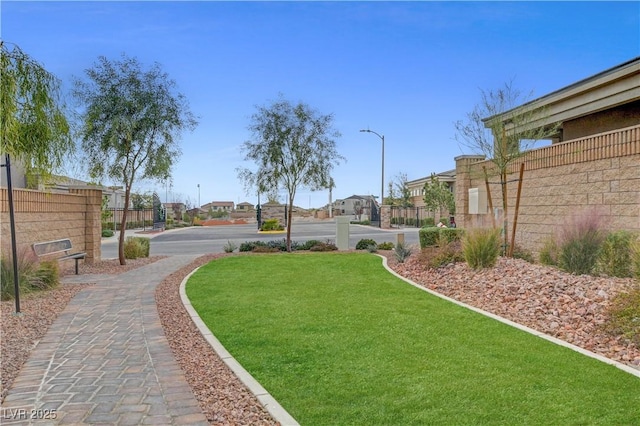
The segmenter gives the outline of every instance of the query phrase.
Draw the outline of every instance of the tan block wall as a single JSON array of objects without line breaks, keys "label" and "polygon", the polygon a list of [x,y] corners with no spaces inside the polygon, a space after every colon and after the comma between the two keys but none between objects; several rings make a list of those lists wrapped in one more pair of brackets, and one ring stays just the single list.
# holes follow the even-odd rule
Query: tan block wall
[{"label": "tan block wall", "polygon": [[[507,181],[509,235],[512,228],[515,208],[520,164],[525,163],[517,228],[516,243],[535,252],[539,250],[545,237],[551,235],[572,215],[589,208],[594,208],[604,216],[606,229],[640,231],[640,125],[619,131],[605,133],[542,148],[529,152],[511,167]],[[457,219],[459,226],[469,228],[492,225],[492,214],[468,215],[468,188],[485,188],[482,165],[491,170],[492,162],[484,161],[472,164],[458,160],[460,183],[456,193]],[[491,197],[494,208],[502,209],[502,194],[499,177],[494,175],[489,177]],[[502,218],[498,218],[498,226],[502,225]]]},{"label": "tan block wall", "polygon": [[[101,207],[102,191],[93,189],[76,189],[73,194],[52,193],[21,189],[14,189],[13,193],[16,230],[16,241],[19,248],[30,248],[33,243],[68,238],[72,241],[73,251],[85,251],[87,255],[86,262],[91,263],[101,258],[101,251],[100,247],[101,233],[100,211]],[[8,194],[7,188],[0,188],[0,246],[3,256],[8,255],[11,245]]]}]

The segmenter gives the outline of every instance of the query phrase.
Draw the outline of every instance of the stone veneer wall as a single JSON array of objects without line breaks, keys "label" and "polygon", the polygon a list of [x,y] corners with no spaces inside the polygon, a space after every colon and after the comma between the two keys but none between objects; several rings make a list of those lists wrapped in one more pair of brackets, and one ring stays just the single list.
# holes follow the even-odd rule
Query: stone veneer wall
[{"label": "stone veneer wall", "polygon": [[[553,234],[572,215],[592,207],[605,217],[605,228],[612,230],[640,231],[640,126],[633,126],[621,130],[603,133],[532,150],[512,164],[507,179],[509,235],[511,231],[516,200],[520,164],[525,163],[516,237],[516,243],[537,253],[545,237]],[[462,156],[456,158],[457,178],[456,205],[458,226],[467,228],[492,226],[491,213],[474,215],[469,214],[468,188],[477,188],[483,191],[486,186],[481,166],[486,166],[489,173],[490,190],[494,209],[502,210],[502,194],[498,176],[491,176],[492,163],[478,156]],[[502,217],[497,218],[498,227],[502,224]]]},{"label": "stone veneer wall", "polygon": [[[97,189],[72,189],[70,193],[54,193],[20,189],[14,189],[13,194],[16,229],[16,241],[19,248],[31,250],[32,243],[68,238],[72,241],[73,251],[85,251],[87,255],[85,261],[90,264],[101,259],[101,209],[102,191]],[[11,241],[9,216],[8,193],[7,188],[0,188],[0,234],[1,238],[0,247],[3,256],[9,254]]]}]

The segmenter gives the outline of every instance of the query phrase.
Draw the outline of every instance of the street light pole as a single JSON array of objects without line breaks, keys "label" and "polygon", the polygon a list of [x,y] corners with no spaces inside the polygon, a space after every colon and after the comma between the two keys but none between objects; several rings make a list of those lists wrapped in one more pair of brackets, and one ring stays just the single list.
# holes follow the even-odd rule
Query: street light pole
[{"label": "street light pole", "polygon": [[379,226],[381,229],[382,221],[382,207],[384,199],[384,156],[385,146],[384,135],[381,135],[374,131],[367,129],[363,129],[359,132],[365,132],[374,134],[380,138],[382,143],[382,158],[381,163],[382,161],[381,170],[381,193],[380,200],[379,221]]},{"label": "street light pole", "polygon": [[200,199],[200,184],[197,184],[198,190],[198,213],[200,213],[201,204]]}]

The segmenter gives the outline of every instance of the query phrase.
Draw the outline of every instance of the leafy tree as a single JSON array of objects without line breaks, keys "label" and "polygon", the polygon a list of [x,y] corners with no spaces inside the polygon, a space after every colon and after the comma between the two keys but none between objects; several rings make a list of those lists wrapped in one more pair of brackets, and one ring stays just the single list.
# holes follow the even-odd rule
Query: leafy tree
[{"label": "leafy tree", "polygon": [[414,205],[411,201],[411,193],[408,186],[408,179],[406,173],[399,173],[396,179],[395,183],[398,194],[397,202],[400,206],[405,207],[411,207]]},{"label": "leafy tree", "polygon": [[0,138],[2,146],[1,152],[20,161],[30,174],[37,174],[43,177],[49,177],[53,171],[60,168],[67,154],[71,153],[74,147],[70,132],[69,123],[64,113],[65,107],[60,94],[60,81],[37,62],[15,45],[0,40]]},{"label": "leafy tree", "polygon": [[[267,106],[259,106],[251,118],[249,128],[253,136],[252,140],[244,142],[242,149],[245,155],[245,160],[256,163],[257,170],[253,171],[245,168],[238,169],[239,178],[243,180],[247,189],[256,187],[260,193],[272,192],[282,188],[288,192],[288,209],[291,213],[297,189],[303,187],[315,190],[330,187],[330,170],[344,158],[337,153],[335,139],[341,134],[332,128],[333,115],[324,115],[303,103],[294,104],[281,97]],[[291,251],[291,229],[292,215],[289,213],[287,223],[287,250]]]},{"label": "leafy tree", "polygon": [[446,183],[439,181],[435,174],[432,174],[429,181],[424,184],[424,202],[428,210],[439,212],[443,208],[448,210],[449,214],[454,215],[455,213],[455,198],[453,194]]},{"label": "leafy tree", "polygon": [[145,209],[149,209],[153,207],[153,194],[147,193],[146,194],[132,193],[131,196],[131,202],[133,209],[140,210]]},{"label": "leafy tree", "polygon": [[12,156],[23,164],[28,174],[37,174],[44,178],[51,176],[52,172],[61,166],[66,155],[72,151],[73,145],[70,135],[70,127],[64,113],[64,106],[60,94],[60,84],[59,80],[17,46],[0,40],[0,154],[4,154],[7,173],[8,197],[12,254],[15,306],[16,312],[20,313],[19,279],[18,260],[12,188],[10,184],[10,160]]},{"label": "leafy tree", "polygon": [[[112,61],[100,56],[93,67],[86,70],[86,80],[76,79],[73,94],[84,108],[81,112],[81,136],[82,146],[88,160],[89,172],[92,177],[107,176],[125,187],[125,198],[121,229],[126,229],[126,219],[131,196],[131,188],[138,178],[164,181],[170,177],[171,167],[180,154],[177,141],[183,131],[194,129],[197,123],[184,96],[176,91],[176,85],[157,63],[145,71],[137,59],[124,56],[120,59]],[[124,232],[120,232],[119,242],[119,258],[121,266],[126,263],[124,252]]]},{"label": "leafy tree", "polygon": [[109,210],[108,206],[109,202],[109,198],[107,195],[103,195],[102,199],[101,208],[101,221],[103,224],[110,220],[111,219],[113,215],[112,211]]},{"label": "leafy tree", "polygon": [[411,201],[411,194],[407,184],[408,180],[406,173],[399,173],[394,179],[389,181],[388,184],[387,195],[384,200],[384,205],[407,207],[412,207],[413,203]]},{"label": "leafy tree", "polygon": [[525,96],[509,82],[499,89],[487,92],[481,90],[481,100],[467,116],[466,120],[455,121],[456,135],[457,141],[477,154],[483,155],[494,164],[493,172],[498,176],[502,192],[502,201],[504,220],[504,247],[508,247],[507,196],[507,173],[510,165],[520,158],[538,142],[555,133],[557,129],[557,123],[549,123],[547,111],[543,108],[536,107],[534,102],[529,102],[530,96]]}]

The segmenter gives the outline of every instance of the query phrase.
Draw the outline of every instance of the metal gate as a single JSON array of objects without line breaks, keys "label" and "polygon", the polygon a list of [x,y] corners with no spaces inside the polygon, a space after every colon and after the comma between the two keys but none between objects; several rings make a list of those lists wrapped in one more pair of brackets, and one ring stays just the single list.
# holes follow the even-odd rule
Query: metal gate
[{"label": "metal gate", "polygon": [[428,210],[424,207],[412,207],[390,206],[390,223],[392,227],[421,227],[428,224],[433,225],[435,221],[435,212]]}]

